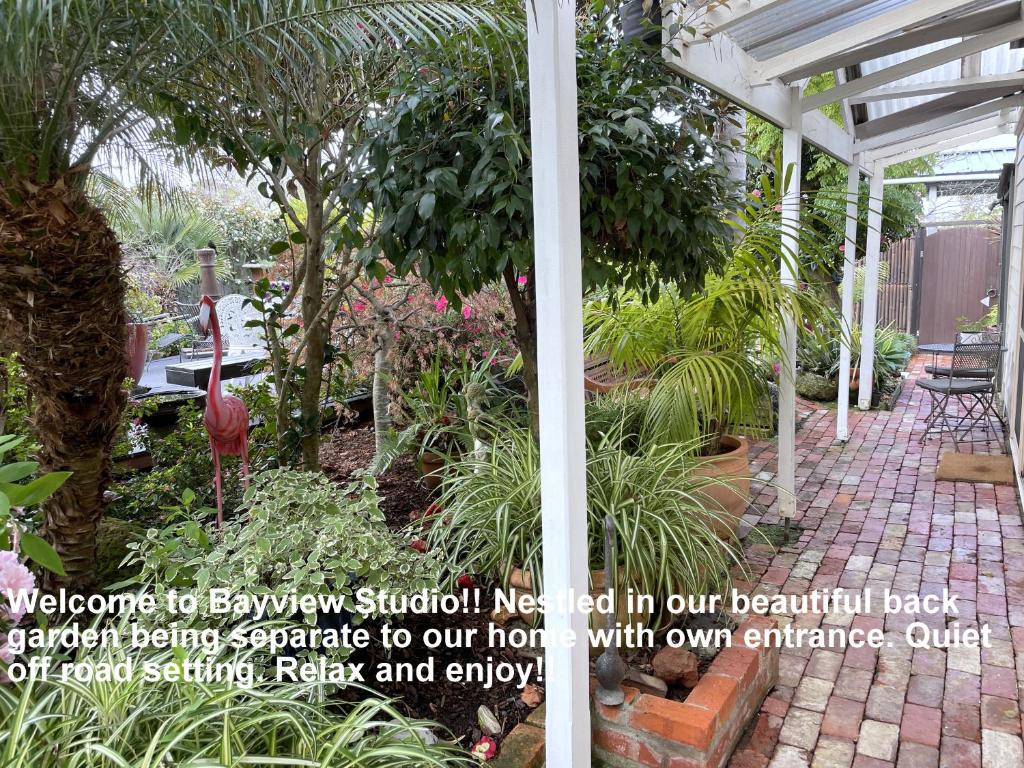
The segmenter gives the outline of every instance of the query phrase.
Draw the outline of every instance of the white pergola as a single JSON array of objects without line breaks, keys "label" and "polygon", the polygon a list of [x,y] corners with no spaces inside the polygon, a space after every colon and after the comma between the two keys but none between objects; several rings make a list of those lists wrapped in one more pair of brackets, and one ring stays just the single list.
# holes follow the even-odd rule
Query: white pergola
[{"label": "white pergola", "polygon": [[[862,318],[859,408],[870,408],[878,287],[884,171],[889,165],[1016,130],[1023,104],[1024,78],[1016,43],[1024,37],[1022,0],[673,0],[662,0],[665,65],[783,128],[783,164],[799,168],[804,140],[847,165],[849,172],[845,255],[841,296],[843,323],[852,328],[858,192],[862,172],[871,180]],[[585,476],[580,228],[575,60],[575,4],[566,0],[529,0],[528,8],[538,327],[545,329],[538,340],[544,565],[544,589],[552,596],[586,594],[589,588]],[[572,646],[553,642],[546,651],[547,719],[547,765],[551,768],[578,768],[591,765],[587,642]],[[787,518],[795,513],[795,317],[783,324],[786,351],[780,385],[778,467],[780,513]],[[552,639],[568,630],[585,639],[588,617],[565,610],[548,610],[544,621]],[[787,191],[782,216],[792,225],[799,223],[801,198],[798,181]],[[848,440],[848,387],[840,386],[836,439]],[[815,95],[803,94],[808,77],[835,71],[836,86]],[[851,349],[842,345],[839,382],[849,380]],[[840,103],[845,126],[834,123],[819,108]],[[779,279],[792,285],[795,277],[784,269]],[[792,236],[785,245],[795,254],[798,245]],[[668,29],[674,25],[684,30],[670,39]]]}]

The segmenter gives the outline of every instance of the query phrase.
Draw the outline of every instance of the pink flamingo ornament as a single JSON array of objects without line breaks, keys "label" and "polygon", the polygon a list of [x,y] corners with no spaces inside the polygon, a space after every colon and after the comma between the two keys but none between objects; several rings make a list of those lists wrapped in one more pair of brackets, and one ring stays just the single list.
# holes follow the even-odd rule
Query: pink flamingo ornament
[{"label": "pink flamingo ornament", "polygon": [[249,414],[243,400],[231,395],[222,395],[220,381],[222,354],[221,336],[214,301],[207,295],[203,295],[200,302],[198,326],[201,333],[213,335],[213,363],[208,384],[204,422],[209,438],[212,455],[217,502],[217,529],[221,530],[223,523],[222,492],[220,456],[241,456],[244,487],[249,488],[248,436]]}]

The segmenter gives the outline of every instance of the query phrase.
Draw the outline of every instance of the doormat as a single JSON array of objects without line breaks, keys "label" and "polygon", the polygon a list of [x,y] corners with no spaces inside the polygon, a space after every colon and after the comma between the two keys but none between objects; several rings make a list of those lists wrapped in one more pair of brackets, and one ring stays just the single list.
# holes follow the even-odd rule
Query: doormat
[{"label": "doormat", "polygon": [[948,452],[941,455],[935,480],[1000,484],[1005,485],[1015,485],[1014,470],[1012,460],[1009,456],[999,455],[982,455]]}]

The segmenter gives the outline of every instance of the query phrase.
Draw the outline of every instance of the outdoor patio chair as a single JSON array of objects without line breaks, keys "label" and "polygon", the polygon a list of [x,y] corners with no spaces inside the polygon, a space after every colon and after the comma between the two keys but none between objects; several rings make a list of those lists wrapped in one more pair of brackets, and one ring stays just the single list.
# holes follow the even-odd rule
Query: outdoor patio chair
[{"label": "outdoor patio chair", "polygon": [[[987,371],[980,369],[969,369],[953,371],[951,366],[945,366],[933,364],[925,365],[925,372],[937,377],[954,377],[978,379],[985,377]],[[962,344],[1001,343],[1001,335],[998,330],[992,331],[976,331],[958,332],[956,342]]]},{"label": "outdoor patio chair", "polygon": [[[189,333],[182,341],[181,353],[189,359],[211,356],[213,352],[213,341],[212,336],[204,336],[199,327],[199,304],[176,302],[179,316],[177,319],[184,320],[189,327]],[[225,338],[222,342],[222,350],[225,355],[229,353],[230,341]]]},{"label": "outdoor patio chair", "polygon": [[[994,404],[995,394],[994,378],[1000,351],[1000,343],[991,341],[977,343],[955,343],[949,376],[918,380],[915,384],[930,393],[931,407],[921,439],[922,443],[930,433],[950,433],[957,453],[961,442],[979,442],[958,437],[959,433],[967,434],[980,425],[988,432],[992,417],[1005,431],[1005,425]],[[951,402],[966,409],[963,415],[948,412]],[[969,371],[981,373],[976,378],[964,375]]]}]

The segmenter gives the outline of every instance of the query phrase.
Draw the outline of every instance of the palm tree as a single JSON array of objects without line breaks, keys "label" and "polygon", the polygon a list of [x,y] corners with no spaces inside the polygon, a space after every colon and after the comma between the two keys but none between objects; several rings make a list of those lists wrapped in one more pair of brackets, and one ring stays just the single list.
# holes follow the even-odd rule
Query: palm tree
[{"label": "palm tree", "polygon": [[[263,3],[234,0],[129,3],[122,0],[0,0],[0,286],[0,334],[5,348],[17,351],[35,401],[32,419],[42,470],[72,470],[73,477],[43,505],[44,533],[60,554],[67,576],[48,576],[48,588],[85,589],[92,581],[97,527],[104,509],[104,494],[110,479],[110,452],[125,400],[122,383],[127,371],[122,251],[107,219],[85,192],[92,168],[110,157],[146,185],[159,177],[160,165],[152,161],[157,144],[173,145],[190,130],[179,110],[169,111],[162,87],[172,78],[177,85],[196,83],[191,101],[198,107],[221,96],[201,78],[206,54],[245,39],[248,52],[262,63],[267,78],[289,72],[305,50],[399,46],[487,18],[484,0],[279,0]],[[303,44],[281,48],[273,30]]]}]

